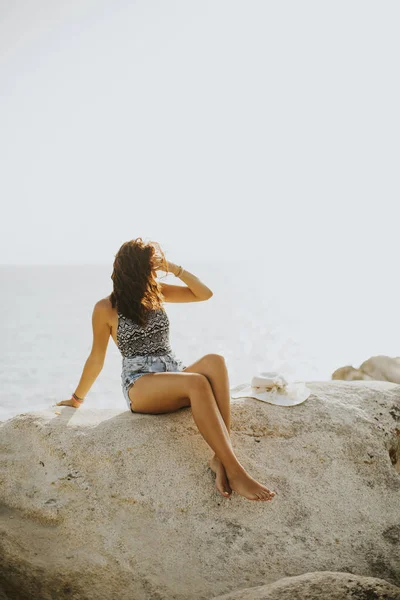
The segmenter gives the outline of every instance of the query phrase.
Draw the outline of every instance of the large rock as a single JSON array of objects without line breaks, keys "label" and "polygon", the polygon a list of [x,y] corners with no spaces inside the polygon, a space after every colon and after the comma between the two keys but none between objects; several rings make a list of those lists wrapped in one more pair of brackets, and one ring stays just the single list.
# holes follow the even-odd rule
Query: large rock
[{"label": "large rock", "polygon": [[327,572],[316,572],[282,579],[275,583],[237,591],[215,598],[214,600],[343,600],[400,600],[400,588],[392,585],[381,579],[351,575],[347,573]]},{"label": "large rock", "polygon": [[1,455],[0,578],[7,597],[22,600],[72,599],[89,600],[209,599],[235,590],[273,583],[282,578],[317,571],[334,571],[381,578],[395,585],[400,585],[400,475],[399,470],[400,386],[381,382],[343,382],[309,383],[313,395],[303,404],[292,407],[275,406],[251,399],[232,400],[232,442],[240,461],[252,475],[278,493],[271,502],[252,502],[234,493],[231,500],[222,498],[214,488],[214,477],[206,461],[213,454],[197,429],[189,408],[163,415],[133,414],[127,411],[60,407],[22,414],[0,424]]}]

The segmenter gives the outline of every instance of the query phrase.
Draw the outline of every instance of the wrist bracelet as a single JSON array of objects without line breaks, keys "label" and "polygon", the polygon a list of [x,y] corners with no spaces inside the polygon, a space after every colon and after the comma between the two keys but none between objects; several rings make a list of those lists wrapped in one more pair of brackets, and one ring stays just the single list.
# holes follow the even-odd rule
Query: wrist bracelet
[{"label": "wrist bracelet", "polygon": [[175,274],[176,277],[180,277],[182,274],[184,270],[182,266],[179,266],[179,270],[177,274]]},{"label": "wrist bracelet", "polygon": [[85,400],[80,398],[74,393],[72,395],[72,396],[76,401],[81,403]]}]

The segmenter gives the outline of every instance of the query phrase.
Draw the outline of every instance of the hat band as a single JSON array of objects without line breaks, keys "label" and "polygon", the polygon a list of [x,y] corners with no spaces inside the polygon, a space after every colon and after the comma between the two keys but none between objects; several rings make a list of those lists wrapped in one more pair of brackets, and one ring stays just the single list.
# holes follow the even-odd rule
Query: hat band
[{"label": "hat band", "polygon": [[254,390],[258,393],[274,391],[283,390],[286,386],[285,384],[275,383],[269,386],[265,385],[266,386],[251,386],[252,390]]}]

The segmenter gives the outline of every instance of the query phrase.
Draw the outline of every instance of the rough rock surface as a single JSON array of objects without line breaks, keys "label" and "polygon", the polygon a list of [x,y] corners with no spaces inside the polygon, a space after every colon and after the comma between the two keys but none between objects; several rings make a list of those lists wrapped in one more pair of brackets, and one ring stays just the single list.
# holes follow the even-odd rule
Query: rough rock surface
[{"label": "rough rock surface", "polygon": [[157,415],[133,414],[127,411],[61,407],[21,414],[0,424],[0,584],[9,598],[36,600],[62,599],[97,600],[116,598],[121,600],[208,599],[244,588],[270,584],[282,578],[317,571],[334,571],[379,578],[400,586],[399,542],[400,538],[400,385],[380,382],[333,382],[308,383],[313,393],[305,403],[292,407],[275,406],[252,399],[232,400],[231,437],[238,458],[252,475],[278,493],[271,502],[252,502],[234,493],[231,500],[222,498],[214,488],[214,477],[206,461],[213,453],[197,430],[189,407],[173,413]]},{"label": "rough rock surface", "polygon": [[327,572],[316,572],[282,579],[275,583],[241,590],[220,596],[213,600],[337,600],[400,600],[400,588],[392,585],[381,579],[351,575],[347,573]]}]

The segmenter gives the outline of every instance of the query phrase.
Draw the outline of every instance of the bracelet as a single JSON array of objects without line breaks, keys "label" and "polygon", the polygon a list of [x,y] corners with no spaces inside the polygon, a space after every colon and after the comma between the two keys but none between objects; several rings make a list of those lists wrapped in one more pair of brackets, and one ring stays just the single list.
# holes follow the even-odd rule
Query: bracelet
[{"label": "bracelet", "polygon": [[73,392],[72,396],[75,400],[81,403],[85,400],[80,398],[74,393]]},{"label": "bracelet", "polygon": [[182,274],[184,270],[182,266],[179,266],[179,270],[177,274],[175,274],[176,277],[180,277]]}]

